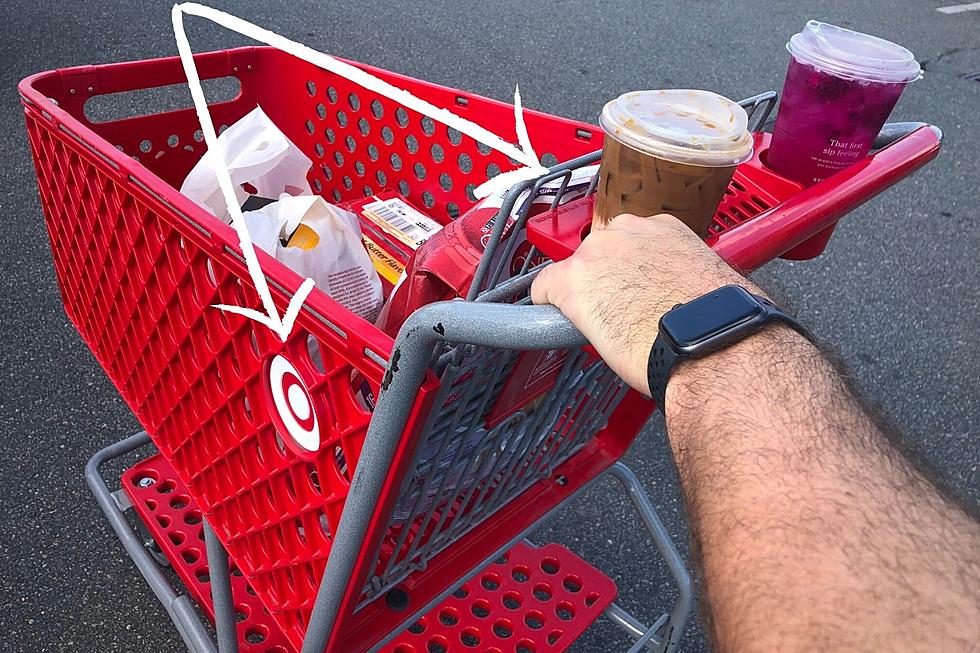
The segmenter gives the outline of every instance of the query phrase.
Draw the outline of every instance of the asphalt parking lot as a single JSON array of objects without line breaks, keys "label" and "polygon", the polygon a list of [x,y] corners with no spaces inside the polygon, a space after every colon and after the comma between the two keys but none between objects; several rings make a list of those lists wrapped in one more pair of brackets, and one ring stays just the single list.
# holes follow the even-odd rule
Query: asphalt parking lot
[{"label": "asphalt parking lot", "polygon": [[[527,107],[593,122],[603,102],[625,91],[646,88],[706,88],[736,99],[781,86],[787,60],[784,42],[811,17],[889,38],[910,48],[922,61],[926,76],[906,91],[892,119],[927,121],[945,132],[944,150],[933,164],[864,206],[843,222],[825,255],[811,262],[775,262],[754,275],[845,359],[859,389],[899,427],[902,442],[934,468],[951,490],[975,505],[980,499],[977,465],[980,458],[980,203],[976,196],[980,172],[980,82],[968,78],[980,70],[980,11],[944,15],[936,2],[663,2],[605,3],[449,2],[255,2],[251,0],[213,4],[320,50],[506,101],[518,81]],[[0,44],[0,152],[0,205],[5,239],[0,264],[0,502],[9,522],[0,535],[3,564],[0,621],[11,651],[183,651],[176,631],[119,546],[83,483],[82,467],[95,450],[140,428],[64,315],[54,275],[16,89],[17,82],[30,73],[67,66],[144,59],[177,54],[170,26],[170,3],[81,0],[68,5],[42,0],[6,3],[0,12],[6,35]],[[648,616],[673,600],[672,586],[618,488],[607,480],[556,519],[537,539],[557,538],[617,579],[622,603]],[[687,551],[684,519],[661,420],[654,418],[627,456],[682,550]],[[196,20],[188,31],[196,52],[244,44],[238,37]],[[574,645],[576,651],[626,650],[626,640],[608,625],[597,627]],[[709,650],[696,618],[684,643],[687,651]]]}]

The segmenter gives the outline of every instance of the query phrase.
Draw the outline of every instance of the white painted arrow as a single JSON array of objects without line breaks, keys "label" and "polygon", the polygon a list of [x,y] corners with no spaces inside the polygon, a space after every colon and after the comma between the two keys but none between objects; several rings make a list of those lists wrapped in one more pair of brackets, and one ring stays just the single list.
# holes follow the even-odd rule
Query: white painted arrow
[{"label": "white painted arrow", "polygon": [[530,142],[524,120],[519,88],[515,90],[515,119],[519,148],[475,123],[464,119],[446,109],[437,107],[358,68],[229,14],[197,3],[188,2],[174,5],[172,12],[173,27],[178,50],[208,149],[216,153],[218,181],[238,236],[247,267],[266,313],[249,308],[231,305],[214,305],[218,309],[242,315],[265,325],[275,332],[284,343],[287,339],[302,305],[314,285],[313,279],[306,278],[290,301],[284,314],[280,316],[274,303],[235,195],[234,185],[228,172],[222,146],[217,136],[183,24],[184,14],[205,18],[228,29],[281,50],[337,75],[469,136],[525,166],[516,170],[501,174],[479,186],[473,193],[478,197],[484,197],[501,188],[542,175],[547,171],[539,162]]}]

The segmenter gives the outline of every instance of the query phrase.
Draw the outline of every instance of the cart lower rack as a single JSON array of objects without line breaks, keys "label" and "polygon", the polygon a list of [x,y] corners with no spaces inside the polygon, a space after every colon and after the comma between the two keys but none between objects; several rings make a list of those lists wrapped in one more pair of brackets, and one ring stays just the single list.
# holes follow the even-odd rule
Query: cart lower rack
[{"label": "cart lower rack", "polygon": [[[557,543],[538,547],[525,540],[519,541],[484,567],[472,571],[439,602],[394,636],[379,650],[395,653],[418,653],[463,650],[540,652],[565,650],[597,617],[604,615],[652,650],[661,650],[672,635],[675,642],[681,637],[693,600],[691,581],[682,560],[634,473],[618,462],[606,472],[619,482],[677,582],[680,594],[672,610],[646,626],[613,601],[618,590],[612,580]],[[208,532],[199,511],[170,467],[158,453],[129,468],[122,477],[122,489],[110,491],[99,471],[102,463],[148,445],[149,437],[140,432],[96,454],[86,469],[86,479],[124,546],[177,625],[189,649],[197,653],[238,650],[244,653],[284,653],[293,650],[282,630],[261,603],[240,570],[230,563],[219,544],[207,542]],[[217,649],[189,598],[213,621],[219,615]],[[186,596],[177,593],[166,579],[163,566],[172,566],[188,591]]]},{"label": "cart lower rack", "polygon": [[[220,651],[562,651],[601,613],[632,635],[635,649],[677,646],[690,606],[690,584],[682,562],[633,475],[618,462],[652,412],[653,403],[629,390],[589,351],[580,335],[554,308],[531,306],[526,293],[538,268],[490,269],[498,247],[510,258],[517,239],[502,240],[504,220],[497,221],[467,301],[432,304],[411,315],[395,341],[314,289],[286,344],[248,320],[211,309],[217,303],[259,306],[232,229],[174,190],[204,151],[193,109],[168,107],[142,116],[113,117],[106,108],[117,95],[185,83],[177,58],[44,72],[21,82],[20,89],[58,281],[67,314],[146,430],[95,455],[86,478],[124,545],[194,651],[216,650],[191,600],[166,583],[156,564],[171,564],[206,617],[214,618]],[[232,82],[237,91],[211,107],[216,124],[231,124],[258,104],[314,162],[309,183],[328,200],[344,204],[389,188],[445,223],[473,206],[472,189],[489,175],[514,167],[503,155],[351,83],[270,48],[245,48],[195,56],[202,79]],[[885,127],[874,155],[806,190],[774,173],[763,164],[768,135],[756,133],[756,156],[737,169],[707,242],[733,265],[749,271],[778,256],[808,258],[820,253],[840,217],[934,158],[941,142],[937,128],[907,123]],[[656,622],[644,625],[617,606],[612,581],[560,546],[529,544],[527,536],[544,519],[606,473],[620,480],[681,589],[679,601]],[[591,125],[527,111],[529,137],[553,166],[547,175],[512,188],[501,211],[511,213],[517,198],[598,159],[602,131]],[[544,213],[517,212],[515,229],[542,258],[562,259],[579,244],[591,213],[592,194],[565,203],[560,193]],[[424,99],[462,114],[513,140],[513,106],[361,65]],[[271,368],[290,375],[316,418],[316,450],[304,449],[279,429]],[[125,472],[120,491],[111,492],[98,472],[100,463],[151,442],[160,451]],[[258,256],[280,311],[302,280],[261,251]],[[775,105],[774,92],[745,100],[757,129]],[[538,382],[514,402],[532,374]],[[140,534],[126,520],[131,509]]]}]

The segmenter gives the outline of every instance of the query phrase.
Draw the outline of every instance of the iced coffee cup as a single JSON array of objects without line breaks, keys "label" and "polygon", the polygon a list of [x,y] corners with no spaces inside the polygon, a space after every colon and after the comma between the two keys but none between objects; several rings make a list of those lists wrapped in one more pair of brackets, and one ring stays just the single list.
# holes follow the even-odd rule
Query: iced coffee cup
[{"label": "iced coffee cup", "polygon": [[907,84],[921,77],[919,65],[910,51],[894,43],[872,36],[816,21],[809,21],[801,32],[791,37],[787,47],[791,56],[770,147],[766,155],[766,163],[775,171],[804,185],[811,185],[864,158]]},{"label": "iced coffee cup", "polygon": [[599,120],[605,135],[593,221],[593,229],[600,229],[619,214],[629,213],[645,217],[668,212],[677,217],[700,235],[705,235],[737,165],[751,157],[753,140],[747,129],[747,114],[737,103],[711,92],[695,90],[653,90],[627,93],[605,105]]}]

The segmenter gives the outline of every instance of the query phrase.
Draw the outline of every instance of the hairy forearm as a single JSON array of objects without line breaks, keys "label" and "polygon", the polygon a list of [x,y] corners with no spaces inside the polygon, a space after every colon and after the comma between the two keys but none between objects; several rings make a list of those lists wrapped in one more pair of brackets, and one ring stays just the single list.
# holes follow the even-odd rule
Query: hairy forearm
[{"label": "hairy forearm", "polygon": [[980,559],[980,526],[948,501],[894,449],[845,386],[839,375],[815,347],[784,326],[771,328],[707,358],[680,364],[669,383],[665,409],[670,439],[688,504],[695,541],[701,553],[712,631],[719,650],[746,651],[851,649],[855,650],[969,650],[980,638]]},{"label": "hairy forearm", "polygon": [[[673,369],[664,406],[670,440],[688,505],[692,531],[703,561],[705,612],[718,651],[907,650],[970,650],[980,639],[980,526],[970,516],[948,501],[890,444],[818,349],[784,326],[771,326],[707,357],[681,363]],[[591,232],[574,255],[542,270],[531,289],[533,302],[555,304],[586,335],[609,366],[636,390],[648,393],[647,360],[661,317],[675,304],[687,302],[727,284],[741,284],[756,294],[763,292],[730,268],[682,223],[667,215],[647,217],[621,215],[603,230]]]}]

